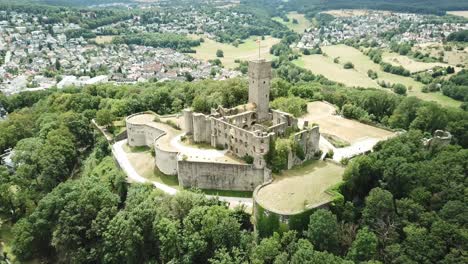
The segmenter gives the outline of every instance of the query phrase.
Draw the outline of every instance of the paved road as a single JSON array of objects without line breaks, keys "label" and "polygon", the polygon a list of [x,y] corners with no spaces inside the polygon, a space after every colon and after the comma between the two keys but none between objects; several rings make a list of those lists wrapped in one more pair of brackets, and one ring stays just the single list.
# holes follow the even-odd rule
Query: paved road
[{"label": "paved road", "polygon": [[[157,182],[148,180],[137,173],[127,158],[126,154],[122,147],[128,141],[126,140],[119,141],[112,145],[112,152],[123,171],[127,174],[128,178],[135,182],[143,183],[148,182],[152,183],[156,188],[161,190],[166,193],[171,195],[175,195],[178,191],[178,190],[167,185]],[[233,208],[239,205],[243,205],[249,208],[253,206],[252,198],[248,198],[230,197],[220,196],[218,200],[224,201],[229,203],[229,207]],[[210,198],[214,198],[215,196],[205,195]]]},{"label": "paved road", "polygon": [[371,151],[375,144],[377,144],[380,140],[373,138],[366,138],[359,141],[347,147],[341,148],[336,148],[325,138],[321,135],[319,144],[321,149],[325,154],[328,150],[332,149],[334,153],[333,160],[339,162],[344,158],[351,158],[369,151]]}]

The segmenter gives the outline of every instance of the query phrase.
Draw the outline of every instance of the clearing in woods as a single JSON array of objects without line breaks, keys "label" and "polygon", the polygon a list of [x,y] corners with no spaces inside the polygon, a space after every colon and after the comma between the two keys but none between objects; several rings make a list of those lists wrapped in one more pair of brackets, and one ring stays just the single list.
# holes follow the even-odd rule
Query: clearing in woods
[{"label": "clearing in woods", "polygon": [[[289,19],[289,21],[287,22],[283,21],[283,19],[279,17],[274,17],[273,20],[277,21],[285,25],[290,29],[294,31],[299,34],[304,33],[304,30],[309,28],[312,26],[312,22],[307,19],[304,15],[305,14],[300,14],[296,12],[291,12],[286,15]],[[296,19],[298,23],[297,24],[293,23],[293,19]]]},{"label": "clearing in woods", "polygon": [[309,161],[304,164],[282,172],[281,174],[273,175],[274,179],[272,183],[259,189],[256,195],[256,201],[264,208],[268,210],[283,214],[295,214],[303,211],[304,209],[329,202],[333,196],[327,192],[328,189],[342,181],[342,176],[345,168],[330,162],[313,160]]},{"label": "clearing in woods", "polygon": [[[439,93],[424,93],[421,91],[423,84],[414,80],[413,78],[393,74],[382,71],[379,64],[374,63],[369,57],[364,54],[359,50],[349,46],[343,45],[322,46],[322,49],[325,55],[313,55],[303,56],[294,61],[295,64],[310,70],[314,73],[323,75],[329,79],[353,87],[353,86],[379,88],[377,81],[384,81],[391,84],[400,83],[408,87],[408,96],[415,96],[424,100],[430,101],[434,101],[446,106],[458,107],[461,103]],[[367,74],[368,70],[372,70],[378,73],[378,80],[372,80]],[[346,62],[352,62],[354,65],[354,69],[344,69],[343,66]],[[334,58],[339,58],[339,63],[333,63]]]},{"label": "clearing in woods", "polygon": [[[230,44],[222,43],[204,37],[204,42],[197,47],[193,47],[196,53],[190,55],[198,59],[206,61],[216,59],[216,50],[222,50],[225,57],[219,58],[224,66],[227,68],[234,68],[239,65],[233,61],[238,60],[245,61],[258,58],[258,46],[257,41],[260,37],[251,37],[248,39],[244,40],[244,42],[236,47]],[[268,36],[266,36],[265,40],[261,40],[260,45],[261,58],[271,59],[273,57],[269,52],[271,47],[275,44],[279,43],[280,39]],[[196,36],[198,39],[200,36]]]}]

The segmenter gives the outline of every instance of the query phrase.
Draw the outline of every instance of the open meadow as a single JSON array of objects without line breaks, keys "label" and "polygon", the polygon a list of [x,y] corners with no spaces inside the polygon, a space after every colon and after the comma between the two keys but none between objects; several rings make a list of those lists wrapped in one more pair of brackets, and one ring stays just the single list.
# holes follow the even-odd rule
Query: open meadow
[{"label": "open meadow", "polygon": [[411,49],[415,52],[420,51],[418,52],[424,53],[437,58],[443,51],[443,62],[453,66],[463,66],[468,67],[468,45],[460,43],[445,45],[446,47],[450,47],[452,50],[445,50],[443,44],[439,43],[426,43],[422,44],[417,44]]},{"label": "open meadow", "polygon": [[[230,44],[221,43],[211,39],[205,38],[203,43],[199,47],[194,47],[195,53],[190,55],[198,59],[207,61],[209,60],[216,59],[216,51],[221,49],[224,53],[224,57],[219,58],[224,66],[227,68],[234,68],[238,65],[234,60],[244,60],[244,61],[258,58],[259,54],[257,41],[259,37],[251,37],[236,47]],[[270,59],[273,57],[269,52],[271,47],[275,44],[279,43],[280,39],[274,38],[266,35],[265,40],[261,40],[260,45],[260,57]]]},{"label": "open meadow", "polygon": [[[461,103],[439,93],[424,93],[421,91],[423,84],[414,80],[413,78],[393,74],[382,71],[379,64],[374,63],[371,59],[359,50],[349,46],[343,45],[322,46],[323,55],[313,55],[303,56],[293,62],[299,66],[310,70],[316,74],[320,74],[330,79],[344,84],[348,86],[353,86],[379,88],[377,81],[384,81],[391,84],[401,83],[408,88],[408,95],[418,97],[424,100],[434,101],[446,106],[458,107]],[[378,76],[378,80],[373,80],[367,75],[368,69],[377,72]],[[344,69],[343,66],[346,62],[352,62],[354,65],[354,69]],[[334,63],[333,60],[338,57],[339,63]]]},{"label": "open meadow", "polygon": [[[289,19],[289,21],[288,22],[284,22],[280,17],[274,17],[273,20],[277,21],[285,25],[290,29],[299,34],[304,33],[304,31],[312,26],[312,22],[307,19],[304,15],[305,14],[300,14],[296,12],[291,12],[286,15]],[[293,23],[293,19],[296,19],[298,23],[297,24]]]},{"label": "open meadow", "polygon": [[388,52],[384,52],[382,57],[383,61],[391,64],[395,66],[401,66],[408,70],[412,73],[420,72],[428,70],[438,66],[443,67],[448,67],[449,65],[445,63],[441,63],[437,62],[433,63],[425,62],[420,62],[413,59],[407,56],[396,54],[398,53]]}]

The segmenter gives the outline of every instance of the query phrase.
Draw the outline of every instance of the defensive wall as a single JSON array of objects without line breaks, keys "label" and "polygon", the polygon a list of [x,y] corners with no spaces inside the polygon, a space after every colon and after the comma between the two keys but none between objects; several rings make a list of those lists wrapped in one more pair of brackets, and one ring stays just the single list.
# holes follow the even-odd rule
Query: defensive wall
[{"label": "defensive wall", "polygon": [[266,168],[257,168],[253,165],[240,162],[220,162],[216,161],[208,162],[187,159],[186,156],[175,147],[171,145],[171,142],[176,136],[184,134],[165,124],[153,120],[162,118],[153,112],[144,112],[131,115],[126,118],[126,122],[128,141],[129,146],[133,147],[144,146],[153,146],[155,151],[155,164],[160,171],[167,175],[178,175],[179,184],[185,188],[215,189],[226,190],[253,191],[256,186],[271,178],[271,171]]},{"label": "defensive wall", "polygon": [[155,153],[155,164],[161,172],[167,175],[177,175],[177,158],[178,152],[173,150],[166,144],[170,139],[170,135],[168,135],[168,131],[172,132],[171,135],[176,134],[175,129],[166,124],[153,122],[155,118],[159,118],[159,116],[151,112],[144,112],[131,115],[126,118],[127,137],[127,141],[130,147],[147,146],[153,146]]},{"label": "defensive wall", "polygon": [[267,169],[256,169],[252,164],[234,164],[224,163],[198,162],[179,160],[178,164],[179,176],[179,184],[184,187],[194,187],[202,189],[234,190],[243,191],[250,191],[254,190],[256,186],[260,185],[271,178],[271,172]]}]

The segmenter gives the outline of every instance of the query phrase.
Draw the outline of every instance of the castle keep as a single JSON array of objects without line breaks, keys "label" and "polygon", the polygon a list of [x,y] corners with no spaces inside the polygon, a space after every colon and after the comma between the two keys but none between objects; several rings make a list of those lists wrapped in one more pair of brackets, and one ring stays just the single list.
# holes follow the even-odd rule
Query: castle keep
[{"label": "castle keep", "polygon": [[[268,153],[271,141],[275,138],[291,134],[293,139],[305,155],[299,159],[294,153],[290,153],[288,159],[288,168],[312,158],[319,150],[319,141],[320,135],[318,126],[310,127],[305,123],[301,131],[298,126],[298,120],[290,114],[269,108],[271,73],[271,62],[264,60],[249,61],[249,99],[247,104],[228,109],[220,106],[216,109],[212,109],[210,114],[197,113],[188,108],[183,111],[183,131],[177,131],[168,125],[152,121],[150,116],[142,119],[141,115],[149,115],[146,113],[133,115],[127,118],[128,145],[133,146],[154,145],[156,166],[165,174],[178,175],[179,184],[185,187],[195,187],[205,189],[243,190],[252,190],[257,186],[271,179],[271,172],[267,167],[264,156]],[[207,143],[218,150],[192,150],[187,146],[181,147],[177,141],[183,136],[193,143]]]}]

